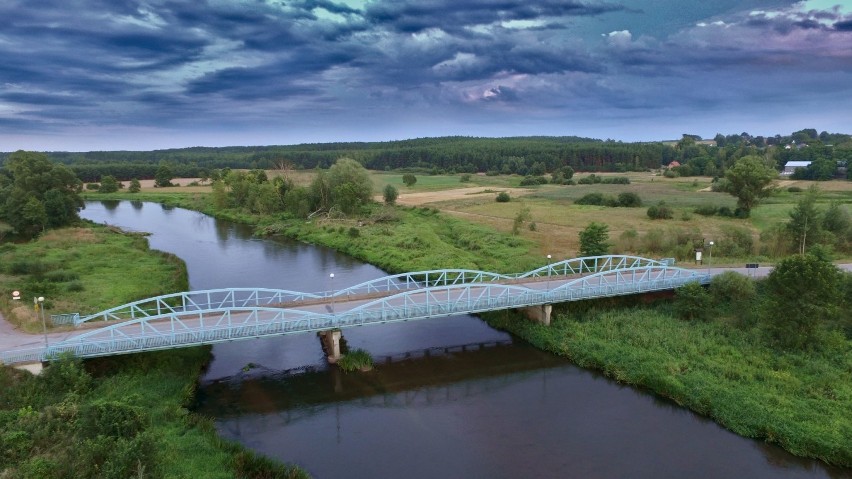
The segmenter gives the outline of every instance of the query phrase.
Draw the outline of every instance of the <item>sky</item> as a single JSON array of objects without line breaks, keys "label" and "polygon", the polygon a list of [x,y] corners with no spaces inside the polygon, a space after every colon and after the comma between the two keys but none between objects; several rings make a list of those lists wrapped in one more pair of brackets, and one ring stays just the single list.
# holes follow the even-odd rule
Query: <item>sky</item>
[{"label": "sky", "polygon": [[686,132],[711,139],[716,133],[787,134],[805,128],[852,134],[852,0],[697,0],[186,0],[2,0],[0,10],[0,151],[30,150],[47,151],[140,150],[196,146],[263,145],[347,141],[377,141],[453,135],[495,137],[539,135],[575,136],[632,141],[676,139]]}]

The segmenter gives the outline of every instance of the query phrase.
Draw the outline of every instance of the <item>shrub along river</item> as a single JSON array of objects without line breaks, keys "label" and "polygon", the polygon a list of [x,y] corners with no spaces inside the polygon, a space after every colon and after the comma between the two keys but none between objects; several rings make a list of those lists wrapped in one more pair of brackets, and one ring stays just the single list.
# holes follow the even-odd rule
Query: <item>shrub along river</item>
[{"label": "shrub along river", "polygon": [[[737,436],[703,418],[649,393],[623,385],[534,348],[470,315],[343,330],[349,348],[364,348],[372,354],[378,366],[369,373],[345,373],[327,365],[317,336],[306,334],[215,344],[213,359],[199,386],[197,412],[213,418],[220,435],[273,458],[298,464],[318,478],[547,477],[622,478],[626,477],[795,478],[851,477],[848,470],[837,470],[816,461],[797,458],[777,447]],[[82,217],[130,230],[149,232],[150,247],[179,255],[187,264],[191,289],[262,287],[314,292],[329,291],[385,275],[380,270],[329,249],[286,240],[252,238],[252,227],[220,220],[195,212],[147,202],[88,202]]]}]

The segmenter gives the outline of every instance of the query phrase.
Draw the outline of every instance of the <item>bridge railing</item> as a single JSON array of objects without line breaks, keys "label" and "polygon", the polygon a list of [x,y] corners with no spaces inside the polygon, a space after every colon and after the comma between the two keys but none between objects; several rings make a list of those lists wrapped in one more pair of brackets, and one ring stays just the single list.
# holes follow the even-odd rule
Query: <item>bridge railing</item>
[{"label": "bridge railing", "polygon": [[508,282],[530,278],[571,276],[623,269],[667,265],[663,261],[628,255],[607,255],[566,259],[524,273],[504,274],[478,270],[458,269],[446,269],[411,272],[387,276],[368,281],[336,291],[334,296],[346,296],[364,294],[403,291],[432,287],[479,283]]},{"label": "bridge railing", "polygon": [[94,320],[113,321],[124,321],[148,317],[225,308],[242,308],[280,305],[295,301],[318,300],[328,295],[262,288],[227,288],[174,293],[145,299],[119,306],[84,317],[80,317],[75,321],[75,325]]},{"label": "bridge railing", "polygon": [[24,363],[43,361],[47,349],[39,347],[41,348],[31,348],[0,352],[0,365],[6,365]]},{"label": "bridge railing", "polygon": [[281,305],[296,301],[317,300],[331,296],[342,297],[365,294],[402,292],[432,287],[482,283],[512,282],[531,278],[572,276],[625,269],[663,265],[660,261],[641,257],[625,255],[608,255],[567,259],[523,273],[513,274],[501,274],[484,271],[461,269],[447,269],[412,272],[382,277],[332,292],[310,293],[264,288],[229,288],[173,293],[132,302],[90,315],[73,319],[75,325],[94,320],[113,321],[123,321],[148,317],[225,308],[242,308]]},{"label": "bridge railing", "polygon": [[522,285],[486,283],[440,286],[383,297],[345,311],[319,312],[292,308],[264,307],[225,308],[193,313],[165,313],[161,316],[141,318],[89,332],[50,347],[48,356],[66,351],[79,356],[94,356],[204,344],[270,335],[289,334],[328,329],[487,311],[675,288],[691,281],[709,282],[709,276],[698,271],[660,266],[597,273],[578,278],[550,289],[535,289]]}]

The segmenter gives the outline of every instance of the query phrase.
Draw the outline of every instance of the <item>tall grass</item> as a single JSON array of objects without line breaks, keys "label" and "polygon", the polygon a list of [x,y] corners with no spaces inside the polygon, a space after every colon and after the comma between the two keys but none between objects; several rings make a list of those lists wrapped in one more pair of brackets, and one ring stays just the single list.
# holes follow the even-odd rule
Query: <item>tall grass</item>
[{"label": "tall grass", "polygon": [[0,305],[6,317],[31,332],[40,330],[41,324],[33,320],[34,313],[8,301],[12,290],[20,291],[23,300],[28,301],[33,297],[43,296],[47,299],[48,313],[90,313],[133,300],[186,289],[188,285],[187,273],[183,261],[171,254],[149,250],[147,240],[138,234],[126,234],[107,227],[91,225],[84,228],[65,228],[49,232],[35,241],[0,250]]},{"label": "tall grass", "polygon": [[677,320],[667,308],[646,306],[603,310],[591,310],[581,314],[558,313],[550,327],[541,326],[509,313],[491,313],[483,315],[490,325],[515,333],[540,348],[568,357],[581,366],[600,370],[616,380],[646,388],[713,419],[738,434],[779,444],[793,454],[821,459],[832,464],[852,467],[852,382],[849,378],[852,370],[852,342],[840,341],[819,353],[779,352],[767,346],[758,331],[739,329],[718,321],[696,323]]},{"label": "tall grass", "polygon": [[305,471],[255,456],[240,446],[224,441],[218,437],[211,421],[189,413],[186,408],[193,399],[195,382],[202,367],[209,361],[210,347],[202,347],[85,361],[85,369],[77,362],[52,364],[42,376],[35,377],[7,368],[0,369],[0,384],[4,393],[0,405],[0,477],[32,477],[127,478],[131,477],[218,478],[307,478]]}]

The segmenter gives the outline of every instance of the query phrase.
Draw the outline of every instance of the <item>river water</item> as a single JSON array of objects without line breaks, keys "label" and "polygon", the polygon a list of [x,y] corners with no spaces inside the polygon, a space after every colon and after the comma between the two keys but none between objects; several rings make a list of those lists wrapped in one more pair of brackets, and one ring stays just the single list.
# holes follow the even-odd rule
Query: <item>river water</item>
[{"label": "river water", "polygon": [[[513,478],[526,477],[631,478],[690,477],[807,478],[852,477],[850,472],[792,456],[776,446],[739,437],[712,422],[651,394],[620,384],[534,348],[470,315],[343,330],[348,348],[366,348],[378,364],[370,373],[344,373],[327,365],[317,336],[306,334],[215,344],[213,359],[199,387],[198,412],[213,417],[219,434],[268,456],[302,466],[317,478]],[[281,239],[255,239],[251,228],[190,211],[154,203],[126,202],[88,202],[82,217],[136,231],[150,232],[150,247],[176,254],[188,264],[190,288],[263,287],[312,292],[329,291],[385,275],[382,271],[329,249]]]}]

